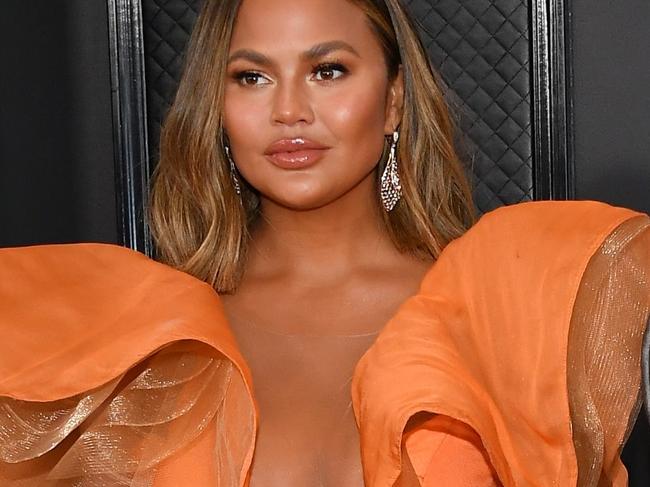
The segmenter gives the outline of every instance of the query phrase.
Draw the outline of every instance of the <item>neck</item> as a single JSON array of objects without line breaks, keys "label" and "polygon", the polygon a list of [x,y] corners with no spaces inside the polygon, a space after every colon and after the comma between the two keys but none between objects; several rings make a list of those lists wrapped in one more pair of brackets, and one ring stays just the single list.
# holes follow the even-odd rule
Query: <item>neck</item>
[{"label": "neck", "polygon": [[343,277],[349,271],[360,266],[377,264],[384,256],[398,253],[384,228],[380,207],[374,187],[374,178],[369,178],[358,187],[329,204],[319,208],[300,211],[284,207],[266,199],[262,200],[262,215],[253,233],[250,263],[259,269],[274,272],[286,272],[307,278],[314,275],[327,278]]}]

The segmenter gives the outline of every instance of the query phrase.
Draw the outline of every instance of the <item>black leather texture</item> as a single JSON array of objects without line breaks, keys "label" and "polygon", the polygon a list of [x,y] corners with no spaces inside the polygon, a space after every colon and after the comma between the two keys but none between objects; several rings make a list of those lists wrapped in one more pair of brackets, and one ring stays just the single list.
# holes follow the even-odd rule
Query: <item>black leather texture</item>
[{"label": "black leather texture", "polygon": [[517,0],[409,0],[404,3],[417,26],[434,68],[438,70],[448,86],[448,100],[457,116],[462,135],[459,147],[473,180],[475,200],[480,211],[485,212],[502,205],[532,199],[533,187],[530,84],[529,67],[530,49],[528,32],[529,20],[528,2]]},{"label": "black leather texture", "polygon": [[[528,31],[529,19],[528,1],[510,0],[404,0],[404,4],[415,22],[434,69],[438,70],[448,87],[448,100],[457,116],[460,130],[458,145],[473,183],[475,200],[480,213],[508,204],[533,199],[533,174],[529,62],[530,50]],[[144,31],[150,154],[156,164],[160,124],[172,100],[182,71],[183,53],[202,0],[143,0]]]},{"label": "black leather texture", "polygon": [[183,58],[187,43],[201,6],[202,0],[142,0],[143,26],[145,57],[149,151],[153,168],[158,158],[159,150],[160,127],[175,95],[183,70]]}]

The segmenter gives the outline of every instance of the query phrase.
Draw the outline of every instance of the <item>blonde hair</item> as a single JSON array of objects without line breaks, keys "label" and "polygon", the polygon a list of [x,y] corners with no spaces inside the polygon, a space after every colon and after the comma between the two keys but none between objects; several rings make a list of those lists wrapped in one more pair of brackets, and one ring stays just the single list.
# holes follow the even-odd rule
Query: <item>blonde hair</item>
[{"label": "blonde hair", "polygon": [[[235,290],[243,272],[250,238],[249,230],[259,213],[259,198],[253,188],[243,183],[241,199],[234,189],[224,148],[223,122],[221,116],[224,99],[224,81],[231,35],[241,0],[206,0],[191,37],[187,53],[185,71],[161,132],[160,160],[155,172],[150,205],[150,222],[160,260],[211,284],[217,291],[227,293]],[[398,150],[400,176],[403,192],[402,201],[389,213],[384,213],[384,224],[398,250],[436,259],[447,243],[464,233],[474,222],[475,214],[469,183],[454,147],[454,124],[445,101],[441,83],[434,71],[411,23],[399,0],[350,0],[364,11],[383,48],[389,76],[394,77],[402,65],[404,80],[404,105]],[[378,175],[385,161],[384,156],[379,165]]]}]

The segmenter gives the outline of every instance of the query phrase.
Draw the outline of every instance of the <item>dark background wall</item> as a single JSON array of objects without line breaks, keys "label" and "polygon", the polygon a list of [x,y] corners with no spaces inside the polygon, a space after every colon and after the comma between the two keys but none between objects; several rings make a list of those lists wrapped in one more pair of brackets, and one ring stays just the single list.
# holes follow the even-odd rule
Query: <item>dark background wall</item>
[{"label": "dark background wall", "polygon": [[583,199],[597,199],[650,212],[650,2],[643,0],[610,1],[572,0],[572,13],[574,53],[574,103],[576,170],[576,197]]},{"label": "dark background wall", "polygon": [[[581,0],[572,0],[574,106],[576,170],[576,197],[582,199],[595,199],[650,212],[650,56],[650,3],[646,0],[628,0],[624,2]],[[630,486],[650,486],[650,427],[645,416],[642,412],[623,455],[624,461],[629,466]]]},{"label": "dark background wall", "polygon": [[117,242],[117,229],[113,180],[112,124],[106,1],[102,0],[2,0],[0,11],[0,246],[79,241]]}]

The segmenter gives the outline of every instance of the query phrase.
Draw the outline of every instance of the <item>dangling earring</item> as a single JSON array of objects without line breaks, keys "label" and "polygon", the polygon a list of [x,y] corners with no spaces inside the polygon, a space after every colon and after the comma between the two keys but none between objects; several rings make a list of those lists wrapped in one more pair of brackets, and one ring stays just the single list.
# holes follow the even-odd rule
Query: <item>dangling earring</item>
[{"label": "dangling earring", "polygon": [[241,189],[239,181],[237,175],[237,171],[234,162],[232,158],[230,149],[228,145],[225,145],[225,149],[226,155],[230,165],[230,171],[233,184],[235,190],[238,195],[241,195]]},{"label": "dangling earring", "polygon": [[392,141],[388,159],[381,177],[380,193],[383,206],[385,211],[389,212],[393,210],[402,195],[402,190],[398,170],[398,163],[396,153],[396,148],[399,137],[399,133],[394,130],[392,137]]}]

